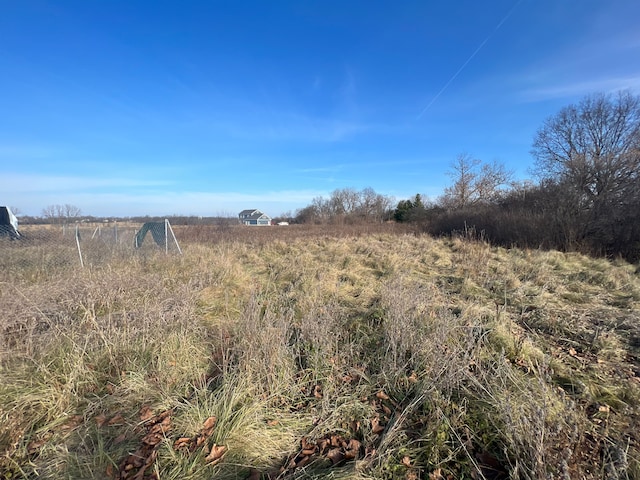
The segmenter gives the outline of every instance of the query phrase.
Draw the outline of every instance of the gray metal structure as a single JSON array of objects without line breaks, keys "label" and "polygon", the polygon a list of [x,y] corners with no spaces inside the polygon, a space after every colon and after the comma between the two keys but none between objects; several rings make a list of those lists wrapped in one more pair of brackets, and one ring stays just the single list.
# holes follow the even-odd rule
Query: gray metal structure
[{"label": "gray metal structure", "polygon": [[17,239],[21,237],[18,228],[18,222],[17,218],[11,211],[9,207],[5,206],[0,206],[0,236],[4,237],[8,237],[12,239]]}]

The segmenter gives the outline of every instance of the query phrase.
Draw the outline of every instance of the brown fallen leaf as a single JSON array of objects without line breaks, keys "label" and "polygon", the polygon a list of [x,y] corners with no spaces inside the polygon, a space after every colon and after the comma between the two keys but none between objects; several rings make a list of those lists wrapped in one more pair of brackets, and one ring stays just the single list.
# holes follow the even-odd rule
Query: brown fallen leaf
[{"label": "brown fallen leaf", "polygon": [[122,425],[125,423],[125,419],[121,413],[118,413],[107,422],[107,425],[110,426],[118,425]]},{"label": "brown fallen leaf", "polygon": [[208,439],[207,437],[201,436],[197,436],[195,440],[195,448],[198,448],[204,444],[204,449],[206,449],[206,452],[204,453],[208,453],[209,450],[207,445],[205,444]]},{"label": "brown fallen leaf", "polygon": [[173,409],[169,409],[162,412],[154,417],[154,423],[158,422],[163,421],[168,418],[173,414]]},{"label": "brown fallen leaf", "polygon": [[171,424],[171,417],[169,416],[165,416],[160,423],[163,427]]},{"label": "brown fallen leaf", "polygon": [[[144,459],[144,463],[138,466],[140,468],[133,479],[137,480],[142,480],[149,477],[145,476],[145,471],[152,466],[156,459],[158,454],[157,450],[152,450],[146,459]],[[156,478],[154,474],[151,478]]]},{"label": "brown fallen leaf", "polygon": [[378,435],[385,431],[385,427],[381,424],[379,416],[377,416],[371,420],[372,430],[373,433]]},{"label": "brown fallen leaf", "polygon": [[139,413],[141,421],[145,421],[150,419],[154,416],[153,415],[151,408],[147,405],[143,405],[141,408]]},{"label": "brown fallen leaf", "polygon": [[106,415],[103,412],[95,417],[95,420],[98,427],[102,427],[107,421],[108,420]]},{"label": "brown fallen leaf", "polygon": [[142,443],[147,445],[154,446],[158,445],[163,439],[164,437],[161,433],[153,432],[151,432],[143,437],[142,439]]},{"label": "brown fallen leaf", "polygon": [[274,419],[272,420],[268,420],[267,423],[268,426],[275,426],[279,424],[279,421]]},{"label": "brown fallen leaf", "polygon": [[314,397],[319,399],[323,398],[322,387],[319,385],[315,385],[313,393]]},{"label": "brown fallen leaf", "polygon": [[217,417],[213,416],[209,416],[205,421],[203,427],[203,431],[208,431],[208,432],[212,431],[217,421]]},{"label": "brown fallen leaf", "polygon": [[119,435],[113,440],[113,444],[116,445],[126,440],[126,435],[127,434],[123,433]]},{"label": "brown fallen leaf", "polygon": [[227,447],[222,445],[218,446],[218,445],[214,443],[209,454],[205,459],[206,462],[211,465],[214,465],[220,462],[223,458],[227,451]]},{"label": "brown fallen leaf", "polygon": [[335,448],[330,450],[327,454],[327,458],[331,461],[332,465],[335,465],[339,463],[344,460],[345,457],[342,451],[338,448]]},{"label": "brown fallen leaf", "polygon": [[360,431],[361,427],[361,425],[360,421],[353,420],[351,424],[351,428],[354,433]]},{"label": "brown fallen leaf", "polygon": [[60,430],[64,431],[64,432],[73,430],[82,424],[84,420],[84,416],[82,415],[74,415],[69,417],[65,423],[60,426]]},{"label": "brown fallen leaf", "polygon": [[409,456],[404,456],[401,462],[401,463],[407,467],[410,467],[411,465],[411,460]]},{"label": "brown fallen leaf", "polygon": [[444,478],[442,474],[442,470],[439,468],[438,468],[429,474],[429,479],[432,480],[444,480]]},{"label": "brown fallen leaf", "polygon": [[318,447],[321,454],[330,446],[330,440],[326,438],[322,438],[322,439],[318,441]]},{"label": "brown fallen leaf", "polygon": [[306,437],[302,437],[301,441],[301,445],[302,453],[305,455],[309,455],[314,454],[317,448],[317,444],[315,442],[311,441]]},{"label": "brown fallen leaf", "polygon": [[164,434],[172,429],[171,422],[171,417],[167,416],[161,418],[163,419],[156,423],[152,423],[148,431],[151,434]]},{"label": "brown fallen leaf", "polygon": [[381,390],[376,393],[376,398],[380,399],[381,400],[389,400],[390,397],[382,390]]},{"label": "brown fallen leaf", "polygon": [[358,457],[360,452],[361,446],[361,442],[355,439],[352,439],[348,442],[345,453],[345,458],[348,460],[354,459]]},{"label": "brown fallen leaf", "polygon": [[282,469],[283,468],[282,472],[287,471],[285,470],[290,469],[292,470],[296,468],[296,463],[297,465],[296,458],[298,457],[294,457],[290,459],[286,466],[286,469],[283,465]]},{"label": "brown fallen leaf", "polygon": [[181,437],[176,440],[173,445],[174,450],[186,449],[190,449],[191,444],[193,443],[193,439],[190,437]]}]

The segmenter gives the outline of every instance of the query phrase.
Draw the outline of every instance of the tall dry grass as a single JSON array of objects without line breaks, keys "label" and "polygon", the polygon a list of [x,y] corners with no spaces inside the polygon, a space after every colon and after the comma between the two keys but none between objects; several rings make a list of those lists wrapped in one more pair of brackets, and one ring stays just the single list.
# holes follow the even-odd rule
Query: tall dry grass
[{"label": "tall dry grass", "polygon": [[[327,230],[269,234],[277,230],[248,228],[241,235],[260,231],[260,238],[209,238],[201,232],[182,244],[184,256],[152,254],[121,256],[83,270],[43,269],[37,276],[15,275],[0,282],[0,306],[4,312],[0,328],[0,466],[6,478],[129,478],[125,472],[132,452],[147,452],[147,478],[335,478],[635,478],[639,475],[638,416],[638,308],[640,281],[632,265],[552,252],[509,250],[462,239],[437,240],[425,235],[372,232],[331,236]],[[148,411],[168,416],[161,436],[142,449],[151,427]],[[198,448],[177,449],[176,440],[193,446],[200,437]],[[218,445],[226,447],[220,459],[210,456]],[[204,434],[203,426],[213,416],[216,426]]]}]

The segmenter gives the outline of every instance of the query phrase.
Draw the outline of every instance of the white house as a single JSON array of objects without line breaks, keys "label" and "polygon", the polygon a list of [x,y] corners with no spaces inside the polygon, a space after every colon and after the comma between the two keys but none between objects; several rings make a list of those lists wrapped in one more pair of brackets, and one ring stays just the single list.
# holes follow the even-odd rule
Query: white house
[{"label": "white house", "polygon": [[267,226],[271,225],[271,218],[259,210],[255,209],[248,209],[241,211],[238,215],[240,223],[246,225]]}]

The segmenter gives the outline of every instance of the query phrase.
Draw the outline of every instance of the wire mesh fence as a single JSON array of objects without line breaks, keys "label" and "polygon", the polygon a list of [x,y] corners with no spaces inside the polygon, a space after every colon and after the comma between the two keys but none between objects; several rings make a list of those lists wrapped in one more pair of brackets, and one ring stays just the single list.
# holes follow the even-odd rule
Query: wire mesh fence
[{"label": "wire mesh fence", "polygon": [[166,220],[162,222],[148,222],[144,224],[76,224],[54,225],[21,225],[19,237],[8,235],[0,235],[0,277],[8,280],[17,276],[22,277],[37,276],[67,269],[80,269],[107,265],[111,262],[122,260],[136,256],[161,253],[168,254],[182,254],[181,250],[170,223]]}]

